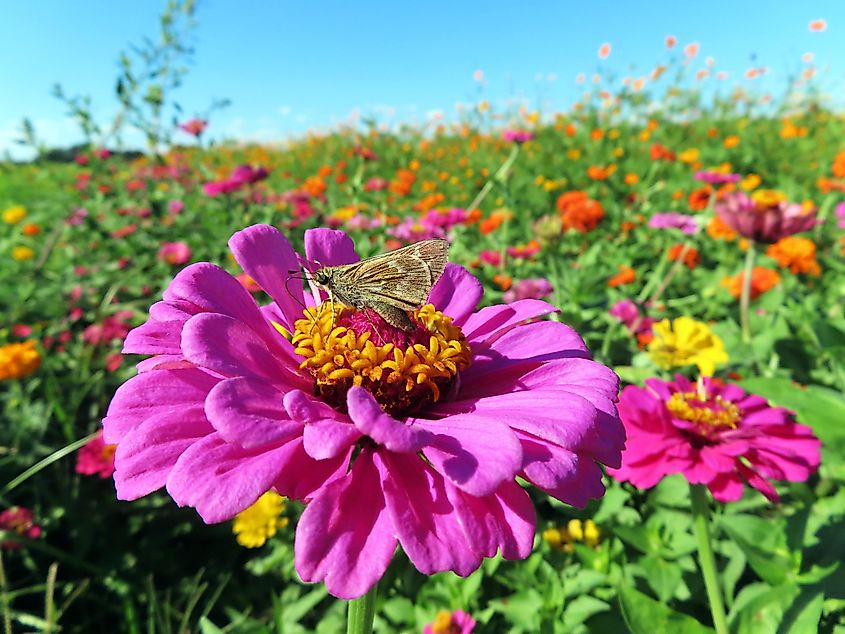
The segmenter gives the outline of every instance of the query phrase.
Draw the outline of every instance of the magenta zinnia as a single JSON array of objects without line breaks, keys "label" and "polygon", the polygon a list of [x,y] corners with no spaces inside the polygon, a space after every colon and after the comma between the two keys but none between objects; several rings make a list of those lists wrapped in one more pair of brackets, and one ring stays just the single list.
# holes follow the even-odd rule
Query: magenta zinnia
[{"label": "magenta zinnia", "polygon": [[762,243],[772,244],[785,237],[811,229],[817,222],[815,211],[804,207],[800,204],[787,202],[781,193],[770,190],[760,190],[752,198],[741,192],[731,192],[715,205],[716,214],[731,228],[744,237]]},{"label": "magenta zinnia", "polygon": [[622,468],[609,471],[614,477],[644,489],[654,486],[665,476],[681,472],[690,483],[707,485],[716,500],[727,502],[740,499],[744,481],[773,501],[778,501],[778,494],[768,479],[798,482],[806,480],[818,467],[820,443],[810,428],[796,423],[787,409],[771,406],[762,397],[746,393],[739,386],[704,377],[694,384],[679,374],[673,383],[654,378],[646,380],[646,388],[627,386],[620,397],[619,410],[627,435]]},{"label": "magenta zinnia", "polygon": [[[195,507],[206,523],[229,520],[269,490],[308,503],[295,531],[295,564],[304,581],[324,581],[333,595],[347,599],[365,594],[383,574],[399,542],[413,564],[425,575],[447,570],[466,576],[499,550],[506,559],[526,558],[532,547],[536,519],[529,495],[514,479],[518,476],[564,502],[580,506],[604,493],[600,463],[618,467],[625,436],[616,412],[617,376],[608,368],[591,360],[579,334],[560,322],[537,320],[555,309],[543,301],[527,300],[475,310],[482,293],[481,284],[463,268],[450,263],[429,296],[429,304],[414,313],[416,329],[409,334],[392,328],[376,315],[336,304],[334,316],[324,294],[307,294],[287,282],[302,260],[274,227],[257,224],[235,234],[229,242],[234,258],[274,301],[261,309],[235,278],[211,263],[195,263],[179,273],[150,312],[150,320],[130,333],[124,352],[155,355],[138,364],[139,374],[117,390],[104,421],[106,442],[117,444],[115,481],[119,499],[133,500],[164,486],[179,505]],[[305,232],[306,261],[335,266],[357,260],[351,239],[341,231],[319,229]]]}]

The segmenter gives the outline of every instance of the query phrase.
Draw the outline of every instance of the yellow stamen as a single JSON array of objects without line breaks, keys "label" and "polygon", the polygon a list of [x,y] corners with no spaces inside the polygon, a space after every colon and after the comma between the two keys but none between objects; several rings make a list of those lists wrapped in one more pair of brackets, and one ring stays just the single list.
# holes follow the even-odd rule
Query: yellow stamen
[{"label": "yellow stamen", "polygon": [[717,396],[708,402],[707,394],[702,399],[702,394],[698,392],[673,393],[666,405],[669,410],[675,417],[701,425],[711,427],[728,427],[735,430],[741,417],[739,407],[734,403]]},{"label": "yellow stamen", "polygon": [[[315,392],[334,405],[343,408],[346,393],[351,385],[362,386],[372,393],[387,412],[396,415],[416,411],[428,403],[437,402],[460,370],[468,366],[470,361],[470,349],[460,329],[452,324],[452,320],[429,304],[415,311],[413,317],[418,326],[413,343],[401,348],[390,342],[380,343],[383,333],[366,331],[360,333],[342,324],[357,311],[345,305],[326,303],[304,310],[305,318],[295,322],[292,340],[296,353],[304,357],[299,367],[315,378]],[[418,341],[427,334],[427,345]]]}]

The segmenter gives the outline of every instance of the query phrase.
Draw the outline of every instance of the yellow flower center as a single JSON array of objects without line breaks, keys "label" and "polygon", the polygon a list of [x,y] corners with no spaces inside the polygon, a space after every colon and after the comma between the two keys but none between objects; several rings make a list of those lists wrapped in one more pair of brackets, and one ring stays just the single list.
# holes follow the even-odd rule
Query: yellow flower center
[{"label": "yellow flower center", "polygon": [[702,395],[696,392],[678,392],[673,394],[666,405],[670,412],[677,418],[694,423],[697,427],[716,428],[726,428],[735,429],[741,417],[739,407],[734,403],[726,400],[719,396],[708,398],[706,394]]},{"label": "yellow flower center", "polygon": [[306,309],[304,318],[295,322],[292,338],[296,353],[305,358],[299,366],[315,379],[315,394],[337,408],[344,409],[347,390],[353,386],[361,386],[371,392],[385,411],[392,415],[404,415],[417,412],[432,402],[437,402],[451,388],[458,372],[470,364],[470,350],[460,328],[452,324],[452,320],[429,304],[413,312],[414,331],[406,333],[391,326],[371,310],[360,311],[335,303],[333,314],[330,303],[326,302],[319,306]]},{"label": "yellow flower center", "polygon": [[451,612],[445,610],[441,610],[437,614],[433,622],[431,627],[433,634],[451,634],[459,631],[457,626],[453,625]]},{"label": "yellow flower center", "polygon": [[761,207],[773,207],[786,200],[786,195],[782,192],[778,190],[766,189],[762,189],[754,192],[751,196],[752,200]]}]

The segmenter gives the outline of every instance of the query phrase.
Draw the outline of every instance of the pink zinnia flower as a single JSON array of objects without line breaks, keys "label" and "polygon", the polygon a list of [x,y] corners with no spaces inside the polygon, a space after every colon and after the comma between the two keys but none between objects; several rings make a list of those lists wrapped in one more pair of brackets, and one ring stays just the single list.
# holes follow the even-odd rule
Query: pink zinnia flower
[{"label": "pink zinnia flower", "polygon": [[[92,324],[85,328],[83,332],[83,341],[91,345],[107,344],[115,340],[124,341],[131,328],[129,321],[133,315],[132,311],[119,311],[113,315],[107,316],[100,324]],[[74,310],[72,310],[70,315],[74,315]]]},{"label": "pink zinnia flower", "polygon": [[521,144],[529,141],[534,138],[534,134],[530,131],[515,129],[505,129],[502,133],[502,138],[506,141]]},{"label": "pink zinnia flower", "polygon": [[699,171],[694,174],[694,179],[711,184],[718,184],[735,183],[741,180],[742,176],[740,174],[719,172],[715,171]]},{"label": "pink zinnia flower", "polygon": [[835,208],[835,214],[838,219],[838,228],[845,229],[845,202],[840,202]]},{"label": "pink zinnia flower", "polygon": [[520,280],[513,284],[511,288],[504,293],[503,300],[507,305],[525,299],[542,299],[553,293],[553,288],[550,282],[544,278],[532,278]]},{"label": "pink zinnia flower", "polygon": [[735,231],[744,237],[763,243],[773,243],[785,237],[811,229],[817,222],[814,210],[807,210],[801,204],[782,201],[772,204],[761,204],[741,192],[734,192],[726,195],[722,201],[716,203],[715,209],[719,217]]},{"label": "pink zinnia flower", "polygon": [[644,489],[652,487],[668,474],[681,473],[690,483],[707,485],[716,500],[727,503],[742,497],[744,481],[773,501],[779,500],[775,489],[766,478],[798,482],[806,480],[818,467],[820,443],[810,428],[794,422],[788,409],[770,406],[762,397],[746,393],[739,386],[704,377],[695,384],[677,374],[674,383],[653,378],[646,381],[646,389],[628,385],[623,391],[619,403],[619,411],[627,433],[627,443],[621,468],[608,471],[616,478]]},{"label": "pink zinnia flower", "polygon": [[390,183],[386,179],[377,177],[369,179],[364,186],[364,191],[380,191],[386,189]]},{"label": "pink zinnia flower", "polygon": [[184,202],[180,200],[173,200],[168,203],[168,212],[172,215],[178,215],[184,210],[185,206]]},{"label": "pink zinnia flower", "polygon": [[111,477],[115,470],[114,463],[115,445],[111,445],[104,443],[102,431],[79,450],[77,454],[77,461],[75,469],[76,473],[87,475],[96,475],[102,478],[106,478]]},{"label": "pink zinnia flower", "polygon": [[172,265],[180,265],[189,261],[192,254],[190,247],[184,242],[164,242],[156,254],[158,259]]},{"label": "pink zinnia flower", "polygon": [[[383,575],[399,542],[412,563],[425,575],[447,570],[466,576],[499,550],[505,559],[526,558],[532,547],[536,520],[529,495],[514,479],[518,476],[566,503],[580,506],[604,493],[600,463],[618,467],[625,434],[614,408],[618,379],[610,369],[592,360],[578,333],[560,322],[536,320],[556,310],[542,301],[527,300],[475,310],[482,293],[482,285],[463,268],[449,263],[429,296],[430,304],[413,313],[415,330],[409,333],[391,327],[376,314],[337,305],[335,313],[320,292],[304,294],[302,288],[286,282],[302,261],[282,234],[270,226],[255,225],[233,235],[229,248],[246,273],[275,301],[262,308],[233,276],[211,263],[196,263],[182,270],[150,311],[150,320],[130,333],[123,352],[155,355],[138,364],[139,374],[118,389],[104,420],[105,442],[117,444],[115,482],[119,499],[132,500],[164,487],[180,506],[193,506],[207,523],[227,521],[271,489],[290,498],[308,502],[296,530],[295,565],[303,581],[324,581],[330,593],[341,598],[361,597]],[[336,266],[358,260],[351,239],[341,231],[318,229],[305,232],[306,261]]]},{"label": "pink zinnia flower", "polygon": [[[42,529],[34,520],[34,513],[25,507],[15,506],[0,512],[0,530],[5,531],[14,532],[29,539],[36,539],[41,535]],[[12,540],[0,542],[0,548],[12,550],[20,549],[21,543]]]},{"label": "pink zinnia flower", "polygon": [[653,214],[647,225],[652,228],[671,228],[678,229],[683,233],[689,235],[695,235],[699,230],[699,226],[695,219],[691,216],[675,212],[663,212]]},{"label": "pink zinnia flower", "polygon": [[435,621],[426,625],[423,630],[423,634],[471,634],[473,633],[476,622],[468,613],[458,610],[451,612],[445,610],[438,612]]},{"label": "pink zinnia flower", "polygon": [[270,171],[263,167],[254,168],[248,165],[240,165],[235,168],[227,179],[216,181],[212,181],[203,185],[203,190],[206,195],[211,197],[234,192],[248,185],[254,184],[267,178]]},{"label": "pink zinnia flower", "polygon": [[654,318],[641,315],[639,308],[631,299],[623,299],[616,302],[608,312],[612,316],[621,321],[632,334],[647,334],[651,332],[652,326],[656,320]]},{"label": "pink zinnia flower", "polygon": [[188,134],[198,137],[204,132],[208,124],[205,120],[198,118],[193,118],[177,126]]}]

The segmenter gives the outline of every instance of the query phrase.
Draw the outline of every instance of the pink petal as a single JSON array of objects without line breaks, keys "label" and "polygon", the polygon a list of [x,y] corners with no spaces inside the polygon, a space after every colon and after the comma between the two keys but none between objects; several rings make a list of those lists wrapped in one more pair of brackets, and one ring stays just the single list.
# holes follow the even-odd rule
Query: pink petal
[{"label": "pink petal", "polygon": [[515,482],[504,482],[493,495],[482,497],[468,495],[453,487],[446,485],[447,494],[454,507],[460,524],[468,542],[476,553],[484,557],[493,557],[499,549],[506,560],[522,559],[528,556],[532,549],[535,532],[536,516],[533,504],[527,492]]},{"label": "pink petal", "polygon": [[[279,323],[292,332],[294,321],[301,318],[304,299],[302,284],[299,278],[300,268],[296,253],[286,238],[274,227],[267,225],[253,225],[234,234],[229,241],[229,246],[235,258],[245,272],[271,297],[281,310],[284,320]],[[292,274],[298,277],[291,279]]]},{"label": "pink petal", "polygon": [[555,307],[543,301],[532,299],[525,299],[508,304],[485,307],[469,316],[462,327],[465,336],[470,343],[479,342],[498,337],[517,325],[530,319],[535,319],[547,314],[558,311]]},{"label": "pink petal", "polygon": [[305,383],[304,378],[284,367],[268,348],[264,339],[260,337],[250,328],[242,322],[222,314],[203,313],[192,317],[185,325],[182,336],[182,351],[188,361],[228,377],[236,377],[241,376],[261,380],[277,385],[294,387]]},{"label": "pink petal", "polygon": [[360,259],[355,250],[353,240],[344,231],[324,228],[306,230],[304,238],[306,258],[311,262],[315,262],[321,266],[334,266],[353,263]]},{"label": "pink petal", "polygon": [[602,480],[602,471],[593,459],[579,455],[573,452],[522,434],[520,436],[525,457],[522,476],[527,480],[553,497],[566,503],[581,508],[585,507],[589,500],[602,498],[605,490]]},{"label": "pink petal", "polygon": [[315,460],[305,452],[302,439],[297,439],[286,444],[287,453],[281,470],[273,485],[274,489],[281,494],[290,498],[307,502],[321,489],[337,479],[346,476],[352,453],[352,447],[348,447],[346,451],[337,454],[330,459]]},{"label": "pink petal", "polygon": [[354,425],[329,419],[306,424],[303,434],[304,447],[309,456],[315,459],[320,460],[334,457],[339,455],[361,438],[362,434]]},{"label": "pink petal", "polygon": [[498,489],[502,482],[513,479],[522,466],[523,457],[521,445],[508,425],[496,417],[475,413],[454,416],[436,421],[415,420],[413,427],[427,430],[431,435],[431,439],[423,450],[425,456],[436,470],[461,489],[472,495],[479,496],[489,495]]},{"label": "pink petal", "polygon": [[178,505],[194,507],[207,524],[228,520],[255,502],[260,496],[271,488],[282,470],[291,451],[296,448],[292,443],[279,447],[248,449],[225,442],[216,431],[194,443],[179,457],[166,482],[167,491]]},{"label": "pink petal", "polygon": [[334,596],[344,599],[353,599],[365,594],[383,575],[394,554],[396,543],[393,526],[386,511],[378,472],[374,465],[371,452],[365,449],[357,458],[350,473],[327,485],[307,506],[297,525],[295,541],[295,566],[303,581],[312,582],[325,581],[328,591]]},{"label": "pink petal", "polygon": [[180,410],[163,412],[152,416],[126,434],[120,442],[115,453],[115,470],[114,477],[118,500],[135,500],[164,486],[168,476],[180,456],[190,445],[214,431],[206,419],[201,405],[194,405]]},{"label": "pink petal", "polygon": [[594,436],[597,414],[595,407],[588,400],[561,389],[546,389],[525,391],[445,404],[438,408],[437,412],[471,412],[473,416],[482,416],[486,419],[504,420],[510,428],[521,430],[537,437],[575,451],[603,450],[603,445]]},{"label": "pink petal", "polygon": [[150,318],[159,321],[178,321],[184,323],[190,317],[203,311],[203,309],[188,301],[182,300],[172,300],[170,301],[160,301],[153,304],[149,309]]},{"label": "pink petal", "polygon": [[180,351],[179,355],[158,355],[139,361],[135,366],[138,373],[148,372],[152,370],[175,369],[195,368],[195,365],[185,360]]},{"label": "pink petal", "polygon": [[178,321],[168,321],[164,322],[151,319],[130,331],[124,341],[122,352],[126,354],[160,354],[177,355],[181,354],[180,345],[181,330],[184,322]]},{"label": "pink petal", "polygon": [[284,395],[284,406],[292,419],[305,424],[303,435],[305,451],[314,459],[321,460],[334,457],[342,453],[362,436],[361,432],[354,426],[349,418],[322,402],[300,390],[292,390]]},{"label": "pink petal", "polygon": [[447,263],[445,270],[430,292],[428,302],[434,305],[436,309],[451,317],[456,325],[462,326],[474,311],[483,294],[483,288],[480,282],[464,268],[452,263]]},{"label": "pink petal", "polygon": [[551,321],[542,321],[513,328],[490,344],[477,345],[472,348],[473,356],[472,364],[462,375],[463,380],[467,382],[487,380],[490,374],[507,371],[518,364],[537,364],[567,358],[589,358],[589,353],[581,338],[574,330],[562,323]]},{"label": "pink petal", "polygon": [[236,444],[248,449],[270,444],[281,444],[301,435],[304,425],[299,422],[291,420],[282,403],[283,393],[263,382],[248,378],[235,378],[222,381],[211,390],[205,404],[205,410],[209,421],[225,441]]},{"label": "pink petal", "polygon": [[710,482],[707,485],[714,498],[720,502],[726,503],[738,500],[742,497],[744,487],[741,478],[735,473],[722,473],[717,476]]},{"label": "pink petal", "polygon": [[209,391],[220,380],[196,368],[172,370],[157,370],[137,375],[119,387],[109,406],[104,422],[104,440],[110,444],[119,444],[125,435],[151,417],[166,412],[179,411],[195,405],[202,405]]},{"label": "pink petal", "polygon": [[347,406],[349,415],[357,429],[363,434],[371,438],[378,444],[393,452],[410,453],[419,451],[432,441],[430,434],[419,426],[412,426],[401,423],[384,412],[370,392],[360,387],[354,386],[349,389],[347,396]]},{"label": "pink petal", "polygon": [[460,576],[467,576],[481,564],[482,556],[473,552],[460,525],[456,511],[447,496],[443,479],[417,456],[380,452],[374,458],[382,464],[380,469],[384,495],[395,533],[406,554],[419,571],[428,575],[447,570],[451,570]]},{"label": "pink petal", "polygon": [[190,265],[178,273],[165,292],[164,297],[167,301],[184,300],[195,305],[202,311],[223,314],[243,323],[257,332],[264,333],[269,326],[263,318],[253,298],[234,277],[222,269],[210,263],[203,262]]}]

